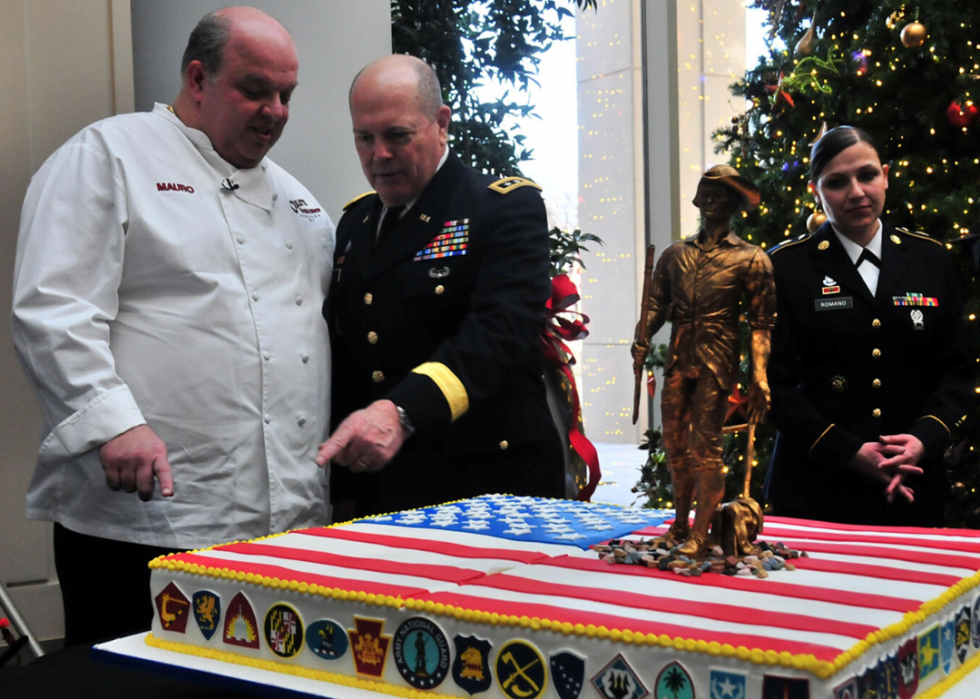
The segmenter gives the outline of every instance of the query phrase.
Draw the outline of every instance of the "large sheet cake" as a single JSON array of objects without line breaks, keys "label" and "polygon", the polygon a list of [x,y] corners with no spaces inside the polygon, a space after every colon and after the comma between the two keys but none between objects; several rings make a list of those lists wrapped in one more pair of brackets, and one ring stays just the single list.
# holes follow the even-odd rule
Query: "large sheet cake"
[{"label": "large sheet cake", "polygon": [[883,699],[939,696],[980,663],[980,534],[971,531],[851,526],[778,518],[767,519],[763,539],[807,551],[810,556],[793,561],[798,570],[772,572],[767,579],[709,574],[694,578],[648,568],[604,563],[588,546],[616,537],[641,538],[665,531],[671,513],[521,497],[486,496],[456,503],[155,559],[151,590],[157,608],[149,645],[414,698],[422,690],[450,696],[502,699]]}]

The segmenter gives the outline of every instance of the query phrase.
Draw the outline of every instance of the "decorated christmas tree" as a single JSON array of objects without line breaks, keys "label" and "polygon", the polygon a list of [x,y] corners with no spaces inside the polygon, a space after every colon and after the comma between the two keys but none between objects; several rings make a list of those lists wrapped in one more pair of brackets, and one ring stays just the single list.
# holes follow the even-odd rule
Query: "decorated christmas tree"
[{"label": "decorated christmas tree", "polygon": [[[731,90],[747,100],[747,111],[714,136],[734,167],[760,187],[763,205],[735,222],[735,231],[745,239],[766,249],[816,229],[825,220],[808,189],[808,156],[811,144],[827,129],[844,124],[860,127],[876,137],[883,162],[891,167],[884,216],[890,224],[927,234],[948,244],[962,273],[966,303],[964,322],[976,357],[980,292],[977,270],[980,234],[980,115],[974,100],[980,101],[980,4],[974,0],[926,0],[914,4],[895,0],[756,0],[751,6],[768,11],[768,53]],[[947,526],[980,526],[980,415],[975,414],[964,425],[947,457],[951,488]],[[769,424],[758,429],[752,495],[762,502],[760,489],[772,450],[773,430]],[[730,469],[728,498],[738,495],[744,470],[744,434],[730,438],[725,454]],[[663,484],[651,490],[650,506],[665,506]],[[645,478],[637,487],[650,489],[654,482]],[[646,470],[656,471],[654,458]]]}]

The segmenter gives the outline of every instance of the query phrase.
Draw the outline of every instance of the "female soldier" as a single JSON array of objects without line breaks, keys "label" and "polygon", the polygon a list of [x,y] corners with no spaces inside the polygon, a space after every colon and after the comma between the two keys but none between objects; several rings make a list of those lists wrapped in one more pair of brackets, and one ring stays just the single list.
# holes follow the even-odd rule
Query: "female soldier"
[{"label": "female soldier", "polygon": [[973,391],[973,378],[965,347],[962,304],[954,272],[944,245],[928,237],[889,227],[880,221],[888,183],[888,165],[882,165],[872,137],[857,128],[840,127],[827,132],[811,149],[811,186],[829,221],[815,234],[779,246],[771,252],[777,291],[777,318],[768,373],[772,396],[772,419],[779,431],[766,485],[767,500],[776,515],[865,524],[941,526],[946,485],[943,454],[951,438],[951,430],[964,419]]}]

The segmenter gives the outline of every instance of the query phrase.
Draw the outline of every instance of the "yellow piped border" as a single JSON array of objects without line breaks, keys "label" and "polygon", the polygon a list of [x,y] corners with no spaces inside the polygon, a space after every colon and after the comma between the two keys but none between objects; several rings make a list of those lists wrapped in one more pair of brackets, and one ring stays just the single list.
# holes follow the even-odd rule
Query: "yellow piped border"
[{"label": "yellow piped border", "polygon": [[412,373],[429,377],[440,390],[448,404],[451,411],[451,421],[455,421],[469,410],[469,398],[465,387],[458,377],[444,364],[439,362],[426,362],[412,369]]},{"label": "yellow piped border", "polygon": [[[408,699],[422,699],[432,693],[412,688],[401,687],[380,681],[368,680],[290,664],[244,656],[229,652],[158,639],[151,632],[144,638],[147,645],[155,648],[264,670],[332,683],[344,686],[367,690]],[[464,699],[453,695],[439,695],[452,699]]]},{"label": "yellow piped border", "polygon": [[942,425],[947,432],[950,438],[952,438],[951,430],[949,428],[941,419],[934,415],[928,414],[930,415],[925,415],[918,419],[932,419],[938,422]]},{"label": "yellow piped border", "polygon": [[[234,579],[246,583],[348,601],[407,609],[484,624],[518,626],[535,630],[548,630],[566,635],[582,635],[619,642],[673,648],[679,651],[696,652],[716,657],[733,657],[759,665],[763,664],[804,670],[824,680],[829,678],[859,658],[875,646],[908,634],[914,626],[921,623],[980,585],[980,571],[961,580],[937,597],[921,604],[918,610],[906,613],[900,621],[873,632],[831,661],[821,661],[811,654],[794,654],[687,638],[637,632],[627,629],[609,629],[604,626],[574,624],[535,617],[505,615],[435,603],[430,600],[404,599],[359,591],[330,588],[293,580],[289,581],[224,568],[220,569],[176,561],[167,561],[164,555],[149,562],[150,569],[165,568],[208,577]],[[194,655],[220,654],[240,658],[236,655],[188,645],[195,650]],[[962,678],[956,671],[929,693],[941,685],[946,690]],[[387,513],[327,526],[333,528],[364,520],[372,520],[397,513]],[[975,668],[980,662],[979,653],[960,668]],[[288,531],[251,540],[258,541],[284,536]],[[923,699],[935,699],[940,693],[922,695]],[[456,504],[471,498],[446,502],[439,506]],[[208,551],[228,543],[191,552]],[[408,691],[387,684],[397,692]],[[277,666],[291,668],[295,666],[272,663]],[[153,638],[159,644],[172,643]],[[415,699],[415,695],[397,694]],[[337,682],[349,686],[360,686],[342,682]]]}]

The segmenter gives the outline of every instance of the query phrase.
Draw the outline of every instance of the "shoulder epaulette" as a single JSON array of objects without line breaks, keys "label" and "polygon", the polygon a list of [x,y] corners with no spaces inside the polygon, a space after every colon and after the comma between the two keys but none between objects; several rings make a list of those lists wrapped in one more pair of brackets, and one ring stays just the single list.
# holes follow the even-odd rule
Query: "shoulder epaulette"
[{"label": "shoulder epaulette", "polygon": [[489,189],[505,195],[514,190],[526,186],[530,186],[542,191],[540,186],[530,180],[520,177],[513,176],[500,179],[488,186]]},{"label": "shoulder epaulette", "polygon": [[354,204],[364,198],[368,196],[377,193],[373,190],[359,195],[349,201],[341,207],[345,211]]},{"label": "shoulder epaulette", "polygon": [[945,247],[944,243],[922,232],[913,232],[906,228],[896,227],[895,230],[905,235],[912,237],[926,240],[941,246],[941,247]]},{"label": "shoulder epaulette", "polygon": [[772,248],[768,251],[770,255],[787,248],[805,242],[810,239],[811,235],[809,233],[805,233],[795,238],[782,242]]}]

